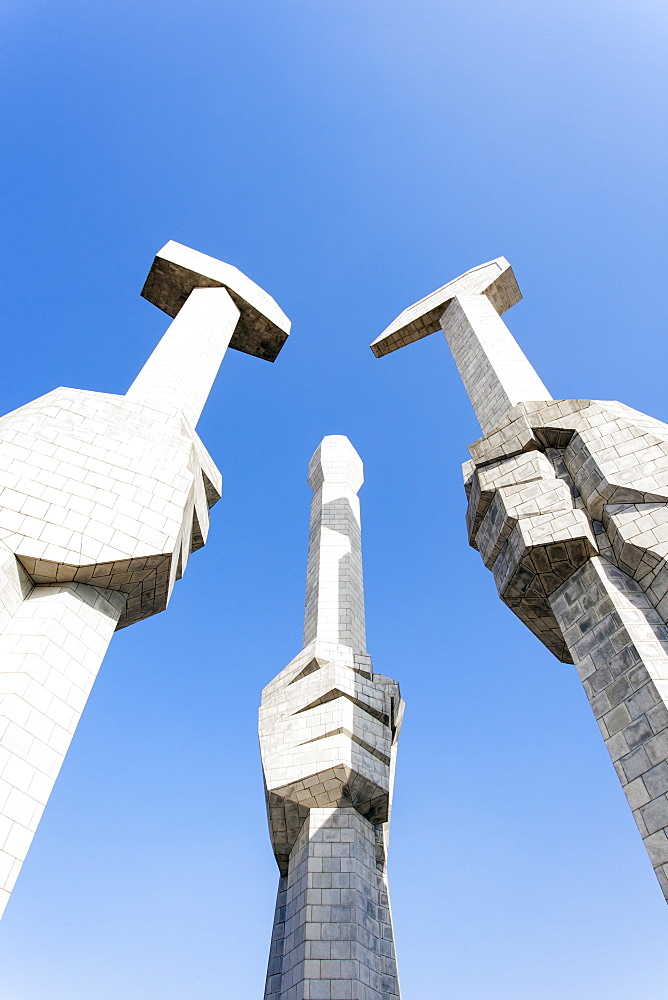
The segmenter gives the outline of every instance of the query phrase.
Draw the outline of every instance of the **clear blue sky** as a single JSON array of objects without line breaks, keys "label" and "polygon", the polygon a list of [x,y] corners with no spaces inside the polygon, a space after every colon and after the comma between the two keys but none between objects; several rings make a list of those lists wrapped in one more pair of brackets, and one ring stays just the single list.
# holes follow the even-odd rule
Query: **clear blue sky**
[{"label": "clear blue sky", "polygon": [[379,671],[399,679],[408,705],[399,758],[390,872],[400,966],[405,1000],[666,1000],[668,918],[657,884],[574,670],[557,662],[497,599],[491,576],[466,542],[460,464],[479,431],[440,334],[378,361],[367,345],[403,307],[469,268],[503,253],[512,263],[526,299],[505,317],[554,396],[618,399],[666,421],[666,6],[658,0],[523,0],[458,2],[376,0],[133,0],[6,0],[0,15],[3,229],[1,250],[2,413],[61,384],[123,394],[168,322],[138,294],[155,251],[171,238],[235,264],[271,292],[293,320],[293,334],[275,366],[230,351],[199,426],[225,477],[225,496],[214,512],[210,543],[194,557],[166,612],[115,636],[0,930],[0,1000],[260,1000],[278,877],[266,829],[255,719],[261,689],[300,649],[309,498],[305,465],[323,434],[347,434],[366,463],[362,494],[369,650]]}]

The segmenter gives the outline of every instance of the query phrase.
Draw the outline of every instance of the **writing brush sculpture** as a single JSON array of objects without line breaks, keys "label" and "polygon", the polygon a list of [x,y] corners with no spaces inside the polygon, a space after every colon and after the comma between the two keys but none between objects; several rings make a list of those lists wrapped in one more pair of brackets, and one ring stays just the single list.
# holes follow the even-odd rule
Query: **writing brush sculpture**
[{"label": "writing brush sculpture", "polygon": [[470,271],[404,311],[371,346],[377,358],[442,328],[484,435],[469,448],[472,460],[464,464],[469,539],[493,574],[501,599],[561,661],[575,664],[662,889],[668,900],[668,473],[668,425],[615,401],[553,400],[499,316],[522,298],[511,268],[503,257]]},{"label": "writing brush sculpture", "polygon": [[165,609],[175,582],[185,570],[191,552],[205,544],[209,527],[209,509],[221,496],[221,476],[196,433],[196,425],[228,345],[273,362],[288,335],[290,324],[272,298],[235,268],[171,241],[156,256],[141,294],[175,318],[125,396],[60,388],[0,418],[0,914],[4,910],[114,630],[134,623]]},{"label": "writing brush sculpture", "polygon": [[391,1000],[400,997],[386,875],[386,862],[395,757],[403,710],[398,683],[375,672],[366,649],[359,499],[356,495],[363,482],[362,461],[345,436],[326,436],[310,461],[308,479],[314,493],[311,509],[303,649],[263,691],[259,730],[271,838],[280,877],[264,1000]]}]

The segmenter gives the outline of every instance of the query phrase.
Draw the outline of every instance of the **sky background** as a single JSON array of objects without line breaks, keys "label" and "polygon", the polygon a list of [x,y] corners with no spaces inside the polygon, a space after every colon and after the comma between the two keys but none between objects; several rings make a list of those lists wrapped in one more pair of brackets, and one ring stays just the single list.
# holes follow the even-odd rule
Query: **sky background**
[{"label": "sky background", "polygon": [[511,261],[525,298],[505,318],[554,396],[617,399],[666,421],[666,6],[656,0],[471,1],[323,0],[58,0],[5,0],[0,17],[2,243],[0,249],[1,411],[8,411],[60,385],[123,394],[166,327],[167,317],[138,296],[155,251],[171,238],[236,265],[273,295],[293,321],[293,334],[275,365],[229,351],[198,428],[226,482],[206,549],[195,554],[166,612],[115,635],[0,929],[0,1000],[261,1000],[278,876],[267,833],[255,723],[261,689],[301,648],[308,513],[307,461],[324,434],[347,434],[366,463],[362,500],[368,641],[376,669],[399,680],[408,706],[400,745],[389,870],[404,1000],[666,1000],[666,907],[573,667],[558,663],[498,600],[492,578],[466,540],[460,466],[479,430],[442,337],[437,335],[376,361],[367,346],[401,309],[464,271],[501,254]]}]

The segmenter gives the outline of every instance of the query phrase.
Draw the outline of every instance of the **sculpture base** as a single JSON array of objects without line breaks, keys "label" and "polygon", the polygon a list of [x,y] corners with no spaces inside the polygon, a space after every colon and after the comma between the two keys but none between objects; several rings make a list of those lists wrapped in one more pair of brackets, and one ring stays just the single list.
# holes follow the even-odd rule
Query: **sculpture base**
[{"label": "sculpture base", "polygon": [[280,879],[264,1000],[399,1000],[400,996],[387,885],[381,851],[377,848],[377,838],[381,831],[352,808],[311,809],[291,854],[288,875]]}]

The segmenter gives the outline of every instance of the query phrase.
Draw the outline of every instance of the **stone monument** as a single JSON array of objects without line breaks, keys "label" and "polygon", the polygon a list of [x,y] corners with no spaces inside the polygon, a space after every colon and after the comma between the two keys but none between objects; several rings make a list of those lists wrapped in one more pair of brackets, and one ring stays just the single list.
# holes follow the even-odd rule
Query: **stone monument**
[{"label": "stone monument", "polygon": [[259,725],[270,834],[280,876],[264,1000],[391,1000],[400,996],[385,868],[396,749],[403,709],[398,683],[374,672],[366,647],[359,502],[357,493],[364,479],[361,459],[345,436],[326,436],[311,459],[307,478],[314,493],[311,509],[303,649],[263,691]]},{"label": "stone monument", "polygon": [[472,459],[464,465],[469,539],[493,574],[501,599],[561,661],[575,664],[658,879],[668,900],[668,469],[668,425],[615,401],[553,400],[499,316],[522,298],[511,268],[503,257],[471,270],[405,310],[371,346],[378,358],[442,328],[484,435],[469,448]]},{"label": "stone monument", "polygon": [[0,914],[4,910],[114,630],[137,622],[166,608],[175,581],[183,574],[190,554],[206,542],[210,508],[221,496],[221,476],[194,430],[228,346],[273,362],[289,333],[290,323],[272,298],[234,267],[170,241],[156,256],[141,295],[175,318],[125,396],[60,387],[0,419]]}]

